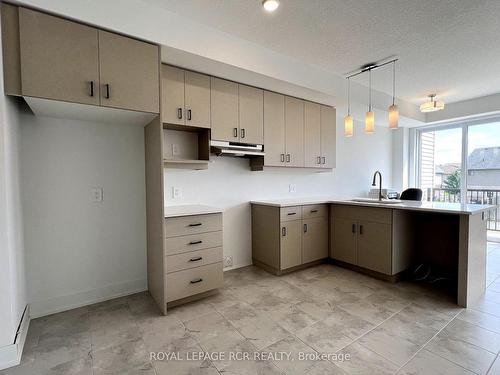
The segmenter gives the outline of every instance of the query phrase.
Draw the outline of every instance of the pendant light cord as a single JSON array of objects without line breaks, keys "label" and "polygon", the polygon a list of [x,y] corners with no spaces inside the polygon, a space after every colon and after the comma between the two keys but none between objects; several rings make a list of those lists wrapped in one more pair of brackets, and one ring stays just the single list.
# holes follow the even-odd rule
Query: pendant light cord
[{"label": "pendant light cord", "polygon": [[348,116],[350,116],[350,78],[348,78]]},{"label": "pendant light cord", "polygon": [[369,71],[369,112],[371,112],[372,107],[371,98],[372,100],[371,95],[372,97],[371,88],[371,84],[372,80],[371,77],[371,68]]},{"label": "pendant light cord", "polygon": [[397,61],[394,61],[393,64],[393,100],[392,104],[394,107],[395,103],[395,81],[396,77],[395,68],[395,62]]}]

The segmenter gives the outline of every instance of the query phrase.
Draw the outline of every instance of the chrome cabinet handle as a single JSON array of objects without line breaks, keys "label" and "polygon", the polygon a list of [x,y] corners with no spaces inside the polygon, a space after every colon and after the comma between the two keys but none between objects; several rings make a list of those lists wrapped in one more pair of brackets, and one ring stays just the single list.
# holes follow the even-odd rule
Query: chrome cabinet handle
[{"label": "chrome cabinet handle", "polygon": [[178,119],[182,119],[182,108],[179,107],[177,110],[177,115]]},{"label": "chrome cabinet handle", "polygon": [[90,97],[94,97],[94,81],[91,81],[89,82],[90,86],[90,91],[89,95]]},{"label": "chrome cabinet handle", "polygon": [[198,283],[203,281],[203,279],[201,278],[196,279],[189,282],[192,284]]},{"label": "chrome cabinet handle", "polygon": [[188,225],[190,227],[202,226],[201,225],[203,224],[201,223],[193,223]]},{"label": "chrome cabinet handle", "polygon": [[191,109],[188,109],[187,112],[187,120],[191,121],[192,117],[192,113]]},{"label": "chrome cabinet handle", "polygon": [[281,162],[285,162],[285,154],[280,154],[280,156],[281,158],[280,157]]},{"label": "chrome cabinet handle", "polygon": [[307,233],[308,229],[308,228],[307,224],[305,224],[303,225],[304,229],[304,233]]},{"label": "chrome cabinet handle", "polygon": [[236,137],[234,138],[238,137],[238,128],[233,128],[233,137]]},{"label": "chrome cabinet handle", "polygon": [[245,129],[244,128],[240,130],[240,134],[242,139],[245,138]]},{"label": "chrome cabinet handle", "polygon": [[283,237],[286,236],[286,227],[282,227],[282,235]]},{"label": "chrome cabinet handle", "polygon": [[202,260],[202,257],[195,257],[197,258],[192,258],[188,261],[193,262]]},{"label": "chrome cabinet handle", "polygon": [[201,244],[202,242],[202,240],[196,240],[198,241],[193,241],[189,242],[189,245]]},{"label": "chrome cabinet handle", "polygon": [[106,99],[110,99],[110,86],[109,84],[105,84],[106,92],[105,97]]}]

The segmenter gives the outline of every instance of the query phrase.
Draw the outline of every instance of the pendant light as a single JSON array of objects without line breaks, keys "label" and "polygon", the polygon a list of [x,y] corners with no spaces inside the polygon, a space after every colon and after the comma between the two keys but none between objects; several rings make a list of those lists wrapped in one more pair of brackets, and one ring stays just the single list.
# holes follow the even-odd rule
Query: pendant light
[{"label": "pendant light", "polygon": [[345,137],[352,137],[353,135],[353,118],[350,113],[350,78],[347,78],[348,82],[348,111],[347,115],[344,120],[344,124],[345,130],[344,128],[345,133]]},{"label": "pendant light", "polygon": [[397,129],[398,127],[399,113],[398,107],[395,103],[395,62],[397,61],[393,61],[393,99],[392,104],[389,108],[389,128],[392,129]]},{"label": "pendant light", "polygon": [[444,109],[445,104],[443,101],[439,101],[435,100],[436,96],[436,94],[431,94],[427,96],[430,98],[430,101],[421,104],[420,109],[421,112],[433,112],[438,111]]},{"label": "pendant light", "polygon": [[368,112],[366,112],[365,121],[365,132],[369,134],[374,133],[374,112],[372,111],[371,92],[371,68],[369,71],[369,105]]}]

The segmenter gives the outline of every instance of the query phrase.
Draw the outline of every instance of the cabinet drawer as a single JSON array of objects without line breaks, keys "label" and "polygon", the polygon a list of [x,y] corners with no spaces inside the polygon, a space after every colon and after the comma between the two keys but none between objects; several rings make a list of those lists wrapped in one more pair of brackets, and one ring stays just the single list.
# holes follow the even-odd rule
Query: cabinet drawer
[{"label": "cabinet drawer", "polygon": [[302,207],[300,206],[294,206],[290,207],[282,207],[280,210],[280,219],[283,223],[283,221],[300,220],[302,217]]},{"label": "cabinet drawer", "polygon": [[357,220],[362,220],[381,223],[387,224],[391,224],[392,220],[392,210],[388,208],[381,208],[363,207],[344,205],[333,205],[332,208],[332,217],[336,217],[352,219]]},{"label": "cabinet drawer", "polygon": [[176,300],[200,293],[214,289],[219,288],[223,286],[223,271],[222,262],[216,263],[194,268],[171,273],[167,275],[167,302]]},{"label": "cabinet drawer", "polygon": [[305,219],[319,217],[327,217],[328,215],[328,206],[324,204],[320,204],[316,205],[310,205],[302,206],[302,218]]},{"label": "cabinet drawer", "polygon": [[165,219],[165,228],[166,238],[171,237],[178,236],[222,230],[222,214],[208,214],[204,215],[198,215],[169,218]]},{"label": "cabinet drawer", "polygon": [[222,247],[215,247],[217,248],[212,248],[195,251],[188,252],[180,254],[167,256],[167,273],[169,273],[192,268],[202,266],[209,264],[220,262],[222,261]]},{"label": "cabinet drawer", "polygon": [[172,237],[167,238],[165,242],[166,254],[169,255],[178,254],[198,250],[222,246],[222,231],[217,231],[213,232],[202,233],[184,236]]}]

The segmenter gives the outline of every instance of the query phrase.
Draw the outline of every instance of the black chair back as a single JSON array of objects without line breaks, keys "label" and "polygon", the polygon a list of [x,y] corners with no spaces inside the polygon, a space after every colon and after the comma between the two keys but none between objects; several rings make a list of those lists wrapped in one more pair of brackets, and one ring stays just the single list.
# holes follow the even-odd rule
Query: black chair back
[{"label": "black chair back", "polygon": [[421,189],[417,188],[409,188],[407,189],[401,193],[400,199],[402,200],[421,201],[422,199],[423,193]]}]

